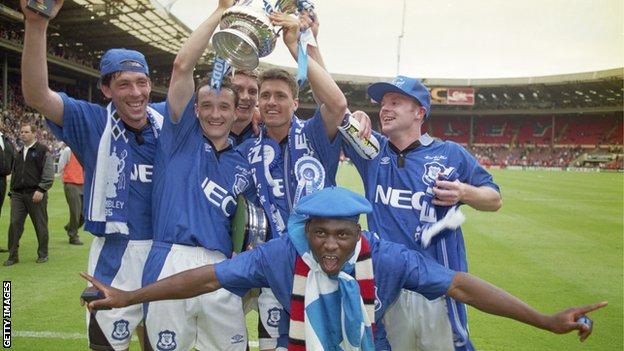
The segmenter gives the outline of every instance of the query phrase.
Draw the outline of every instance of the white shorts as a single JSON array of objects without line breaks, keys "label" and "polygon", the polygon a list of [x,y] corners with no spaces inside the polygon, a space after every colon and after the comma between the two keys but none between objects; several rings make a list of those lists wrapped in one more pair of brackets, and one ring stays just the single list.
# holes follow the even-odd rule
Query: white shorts
[{"label": "white shorts", "polygon": [[397,300],[386,311],[383,321],[387,334],[388,340],[393,350],[434,351],[454,351],[452,327],[448,318],[446,299],[442,297],[431,301],[418,293],[407,290],[402,290]]},{"label": "white shorts", "polygon": [[[286,318],[282,305],[280,304],[270,288],[261,288],[260,294],[258,297],[258,307],[259,321],[258,328],[259,350],[270,350],[276,348],[280,334],[280,330],[279,328],[282,318]],[[286,333],[289,331],[282,331]]]},{"label": "white shorts", "polygon": [[[242,303],[242,298],[224,289],[220,289],[214,292],[183,300],[170,300],[151,302],[145,306],[145,327],[150,346],[155,350],[188,350],[194,348],[201,350],[246,350],[248,341]],[[226,258],[221,252],[205,249],[205,248],[155,242],[147,260],[143,283],[145,285],[183,271],[209,264],[218,263]]]},{"label": "white shorts", "polygon": [[[88,264],[88,273],[104,283],[116,288],[126,290],[140,289],[143,270],[152,242],[151,240],[126,240],[108,237],[94,237],[90,250]],[[92,314],[86,311],[86,318],[90,347],[95,350],[124,350],[129,347],[130,336],[143,317],[142,304],[117,309],[96,311]]]}]

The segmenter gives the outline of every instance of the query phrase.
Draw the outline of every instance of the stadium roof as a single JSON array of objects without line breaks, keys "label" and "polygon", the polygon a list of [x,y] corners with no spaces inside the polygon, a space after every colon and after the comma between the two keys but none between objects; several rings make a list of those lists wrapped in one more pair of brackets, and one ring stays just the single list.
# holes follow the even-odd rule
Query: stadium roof
[{"label": "stadium roof", "polygon": [[[51,23],[49,34],[49,41],[54,45],[67,47],[80,51],[85,50],[97,60],[105,50],[114,47],[124,47],[136,49],[144,53],[148,58],[149,64],[153,72],[164,71],[169,73],[175,55],[190,32],[189,28],[162,12],[156,10],[149,0],[73,0],[65,2],[58,16]],[[12,10],[19,10],[19,0],[8,0],[6,5],[0,5],[0,15],[20,23],[23,19],[21,13]]]}]

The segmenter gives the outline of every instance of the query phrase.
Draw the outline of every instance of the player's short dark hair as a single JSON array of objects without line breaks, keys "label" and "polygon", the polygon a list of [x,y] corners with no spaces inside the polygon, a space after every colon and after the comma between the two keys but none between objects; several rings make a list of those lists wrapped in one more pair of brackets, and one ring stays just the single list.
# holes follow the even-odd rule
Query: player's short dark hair
[{"label": "player's short dark hair", "polygon": [[295,79],[292,74],[283,69],[278,68],[274,68],[265,71],[260,74],[259,79],[259,86],[260,88],[265,81],[270,80],[280,80],[286,83],[289,87],[291,91],[292,95],[294,99],[298,99],[299,87]]},{"label": "player's short dark hair", "polygon": [[[239,103],[239,98],[238,89],[233,85],[229,76],[227,76],[222,79],[220,90],[226,89],[230,90],[233,94],[235,103],[234,107],[238,107]],[[204,87],[204,86],[208,86],[212,88],[211,81],[211,77],[205,77],[198,82],[196,86],[196,100],[200,89]]]}]

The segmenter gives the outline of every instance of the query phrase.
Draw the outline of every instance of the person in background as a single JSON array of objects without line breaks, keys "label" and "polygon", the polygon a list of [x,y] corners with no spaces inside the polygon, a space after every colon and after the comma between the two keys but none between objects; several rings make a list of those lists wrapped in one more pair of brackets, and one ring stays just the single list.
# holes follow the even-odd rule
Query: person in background
[{"label": "person in background", "polygon": [[64,188],[64,192],[69,211],[69,221],[64,227],[69,238],[69,244],[74,245],[83,245],[79,238],[78,231],[83,224],[84,220],[82,209],[83,199],[83,186],[84,182],[83,169],[81,165],[78,161],[75,155],[67,145],[63,144],[60,154],[58,165],[58,171],[61,176]]}]

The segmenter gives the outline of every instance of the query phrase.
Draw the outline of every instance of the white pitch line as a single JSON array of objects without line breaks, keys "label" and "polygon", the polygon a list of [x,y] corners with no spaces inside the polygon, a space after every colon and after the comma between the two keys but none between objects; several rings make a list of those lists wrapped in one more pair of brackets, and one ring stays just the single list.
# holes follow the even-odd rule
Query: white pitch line
[{"label": "white pitch line", "polygon": [[[88,335],[81,333],[52,332],[50,331],[14,331],[11,335],[15,337],[32,338],[47,338],[69,340],[86,340]],[[258,347],[259,345],[258,341],[253,341],[249,341],[249,347]],[[133,335],[131,340],[138,341],[137,335]]]}]

